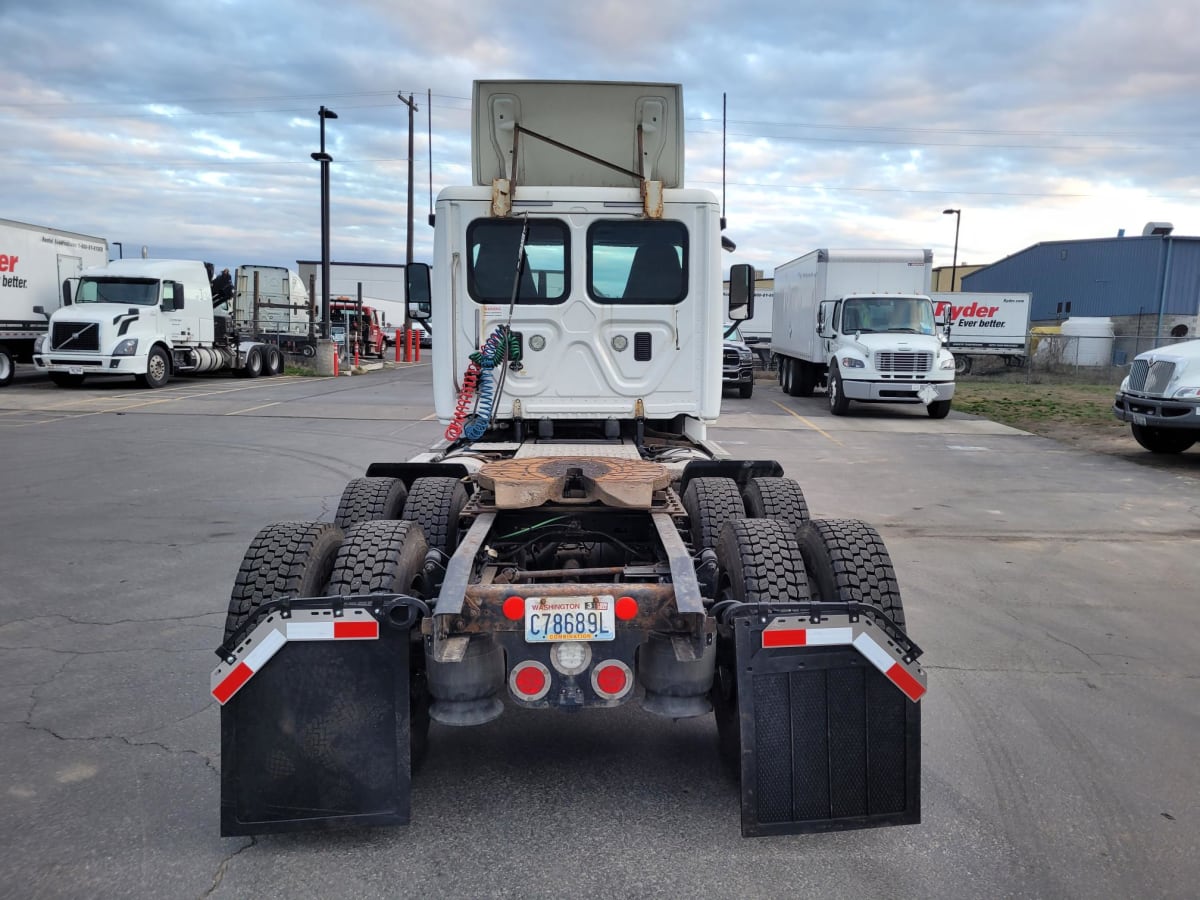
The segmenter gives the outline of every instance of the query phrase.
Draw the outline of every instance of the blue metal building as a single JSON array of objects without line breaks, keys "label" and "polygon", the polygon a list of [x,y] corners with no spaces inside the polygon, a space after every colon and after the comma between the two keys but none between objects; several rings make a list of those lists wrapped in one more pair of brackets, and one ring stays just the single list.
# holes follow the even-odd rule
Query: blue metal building
[{"label": "blue metal building", "polygon": [[1200,237],[1171,236],[1169,224],[1149,223],[1145,231],[1159,230],[1168,233],[1138,236],[1046,242],[1024,249],[962,279],[964,291],[1029,292],[1032,296],[1031,321],[1038,323],[1058,322],[1070,317],[1110,317],[1128,322],[1145,320],[1145,333],[1162,333],[1165,319],[1200,316]]}]

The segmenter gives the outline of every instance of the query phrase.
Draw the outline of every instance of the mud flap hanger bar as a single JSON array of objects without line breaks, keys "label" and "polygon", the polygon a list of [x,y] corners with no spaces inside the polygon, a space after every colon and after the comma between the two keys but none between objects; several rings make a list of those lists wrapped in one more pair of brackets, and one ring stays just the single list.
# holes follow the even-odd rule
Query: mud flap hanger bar
[{"label": "mud flap hanger bar", "polygon": [[264,604],[257,617],[238,631],[234,645],[224,644],[217,652],[222,661],[210,675],[210,691],[223,707],[289,641],[376,640],[380,635],[380,623],[399,629],[409,629],[424,615],[429,615],[429,607],[418,599],[396,593],[316,598],[285,598]]},{"label": "mud flap hanger bar", "polygon": [[766,650],[844,646],[853,647],[913,702],[918,702],[927,690],[927,675],[916,661],[922,652],[885,613],[876,607],[855,602],[843,603],[812,602],[805,604],[742,604],[727,606],[714,612],[722,622],[741,618],[756,618],[762,627],[761,647]]}]

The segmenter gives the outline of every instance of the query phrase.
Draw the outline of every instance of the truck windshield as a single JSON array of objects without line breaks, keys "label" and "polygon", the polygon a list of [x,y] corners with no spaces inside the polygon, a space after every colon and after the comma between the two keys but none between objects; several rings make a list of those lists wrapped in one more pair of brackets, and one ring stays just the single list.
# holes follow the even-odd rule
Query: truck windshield
[{"label": "truck windshield", "polygon": [[[468,229],[468,290],[473,299],[481,303],[509,303],[513,298],[514,279],[517,273],[518,250],[525,219],[483,219],[473,222]],[[565,298],[569,281],[569,238],[567,225],[560,220],[529,219],[517,302],[521,304],[550,304],[562,302]]]},{"label": "truck windshield", "polygon": [[677,304],[687,296],[688,243],[686,227],[680,222],[668,221],[621,220],[596,222],[588,229],[588,295],[599,304]]},{"label": "truck windshield", "polygon": [[849,333],[895,332],[933,335],[934,331],[934,317],[932,304],[928,299],[920,298],[877,297],[873,298],[855,298],[844,301],[842,313],[842,332]]},{"label": "truck windshield", "polygon": [[109,303],[123,305],[136,305],[153,306],[157,304],[159,299],[159,281],[154,279],[82,278],[79,283],[74,300],[75,304],[94,303]]}]

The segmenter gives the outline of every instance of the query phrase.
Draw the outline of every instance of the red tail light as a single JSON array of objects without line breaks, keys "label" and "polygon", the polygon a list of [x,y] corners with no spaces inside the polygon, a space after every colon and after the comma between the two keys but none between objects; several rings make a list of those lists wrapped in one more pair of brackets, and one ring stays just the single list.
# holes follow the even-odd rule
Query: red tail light
[{"label": "red tail light", "polygon": [[617,660],[606,660],[597,665],[592,672],[591,680],[593,689],[597,695],[605,699],[619,699],[629,693],[633,686],[633,674],[629,667],[624,663]]}]

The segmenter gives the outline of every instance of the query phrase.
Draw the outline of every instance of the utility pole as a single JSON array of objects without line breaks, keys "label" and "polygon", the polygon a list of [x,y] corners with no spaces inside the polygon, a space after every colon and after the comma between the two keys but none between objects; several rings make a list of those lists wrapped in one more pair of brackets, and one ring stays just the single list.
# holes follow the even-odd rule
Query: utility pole
[{"label": "utility pole", "polygon": [[[398,99],[408,107],[408,171],[407,204],[406,268],[413,263],[413,224],[414,172],[413,164],[414,148],[414,114],[417,110],[414,95],[410,93],[409,98],[405,98],[402,93],[398,93]],[[408,338],[408,333],[412,326],[406,302],[404,321],[406,343]]]}]

